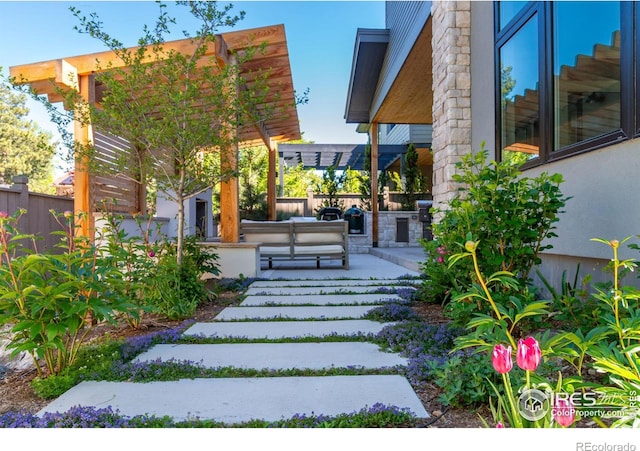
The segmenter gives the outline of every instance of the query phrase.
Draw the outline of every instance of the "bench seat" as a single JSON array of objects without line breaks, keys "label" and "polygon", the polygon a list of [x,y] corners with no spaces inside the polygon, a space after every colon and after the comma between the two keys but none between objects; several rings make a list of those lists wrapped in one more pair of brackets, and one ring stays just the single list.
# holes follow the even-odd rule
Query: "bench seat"
[{"label": "bench seat", "polygon": [[285,221],[249,221],[243,220],[240,225],[240,231],[246,242],[260,243],[260,259],[267,262],[270,269],[274,260],[315,260],[320,269],[320,261],[338,259],[342,260],[342,267],[348,270],[348,224],[345,220],[329,221],[297,221],[293,220]]}]

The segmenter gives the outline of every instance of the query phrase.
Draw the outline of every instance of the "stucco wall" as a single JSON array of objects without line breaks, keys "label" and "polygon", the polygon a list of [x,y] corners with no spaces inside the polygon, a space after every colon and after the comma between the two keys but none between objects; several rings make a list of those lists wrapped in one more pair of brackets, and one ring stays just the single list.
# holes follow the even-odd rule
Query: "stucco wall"
[{"label": "stucco wall", "polygon": [[[640,138],[538,167],[524,172],[526,176],[534,177],[543,171],[562,174],[565,180],[561,187],[563,194],[574,197],[567,202],[565,213],[561,214],[556,232],[558,236],[550,241],[554,247],[549,253],[592,258],[610,259],[612,256],[607,246],[590,241],[591,238],[622,239],[628,236],[640,234],[640,201],[637,194],[640,189]],[[637,251],[630,252],[623,245],[621,258],[636,258],[640,257]]]}]

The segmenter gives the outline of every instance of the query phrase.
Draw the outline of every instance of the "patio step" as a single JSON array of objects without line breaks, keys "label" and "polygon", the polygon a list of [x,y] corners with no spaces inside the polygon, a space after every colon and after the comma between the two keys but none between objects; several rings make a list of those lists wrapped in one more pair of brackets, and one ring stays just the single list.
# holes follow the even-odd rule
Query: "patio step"
[{"label": "patio step", "polygon": [[324,342],[322,343],[244,343],[222,344],[161,344],[154,346],[137,357],[133,362],[167,361],[171,360],[195,362],[209,368],[227,367],[259,370],[266,369],[270,370],[307,369],[318,370],[334,368],[362,368],[375,369],[407,365],[407,359],[392,353],[382,352],[377,344],[357,342]]},{"label": "patio step", "polygon": [[[245,294],[248,296],[269,294],[272,295],[284,295],[289,296],[298,295],[321,294],[327,295],[332,294],[340,294],[344,295],[357,294],[365,294],[374,293],[382,291],[388,291],[397,287],[377,286],[355,285],[356,286],[341,285],[317,287],[318,286],[264,287],[257,287],[253,285],[246,290]],[[414,287],[405,286],[397,288],[408,290],[414,290]]]},{"label": "patio step", "polygon": [[413,279],[338,279],[334,280],[320,279],[305,279],[303,280],[297,279],[283,280],[260,280],[252,282],[249,288],[272,288],[295,287],[327,287],[344,286],[353,287],[360,286],[373,287],[414,286],[419,285],[422,281]]},{"label": "patio step", "polygon": [[299,295],[257,295],[247,296],[239,305],[243,307],[256,306],[282,306],[286,305],[299,306],[307,305],[312,306],[353,305],[376,304],[383,304],[388,302],[401,301],[401,297],[395,294],[315,294]]},{"label": "patio step", "polygon": [[263,320],[274,320],[276,321],[284,319],[297,320],[325,320],[348,319],[360,319],[373,309],[382,306],[373,304],[364,306],[307,306],[293,307],[289,306],[267,307],[227,307],[214,318],[214,321]]},{"label": "patio step", "polygon": [[169,416],[178,421],[197,418],[208,419],[231,424],[257,419],[274,421],[299,415],[323,415],[332,416],[351,413],[380,403],[408,409],[420,418],[429,418],[428,414],[406,378],[399,375],[366,375],[359,376],[279,377],[201,379],[142,383],[85,381],[72,388],[41,410],[39,415],[49,412],[62,412],[79,405],[102,408],[110,406],[124,416],[144,415]]},{"label": "patio step", "polygon": [[366,320],[341,320],[337,321],[287,321],[229,322],[195,323],[183,333],[187,336],[197,336],[227,338],[265,339],[271,339],[313,337],[322,337],[333,335],[377,334],[390,323],[382,323]]}]

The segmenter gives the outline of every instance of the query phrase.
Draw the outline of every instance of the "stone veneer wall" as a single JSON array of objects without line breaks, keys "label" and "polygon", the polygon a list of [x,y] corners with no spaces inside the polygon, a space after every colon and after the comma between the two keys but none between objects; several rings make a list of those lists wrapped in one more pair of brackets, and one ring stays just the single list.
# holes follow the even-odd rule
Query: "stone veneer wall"
[{"label": "stone veneer wall", "polygon": [[[423,225],[418,219],[418,211],[379,211],[378,247],[383,248],[414,247],[420,247],[418,240],[422,238]],[[365,234],[361,235],[350,234],[348,242],[350,253],[368,253],[372,245],[371,226],[372,228],[372,216],[371,212],[365,212]],[[409,218],[409,243],[396,241],[396,218]]]},{"label": "stone veneer wall", "polygon": [[433,76],[433,140],[432,144],[434,156],[433,173],[433,192],[434,206],[450,200],[458,190],[451,177],[455,172],[455,164],[461,156],[472,151],[471,144],[471,57],[470,53],[471,9],[471,1],[433,1],[432,6],[433,35],[432,40]]}]

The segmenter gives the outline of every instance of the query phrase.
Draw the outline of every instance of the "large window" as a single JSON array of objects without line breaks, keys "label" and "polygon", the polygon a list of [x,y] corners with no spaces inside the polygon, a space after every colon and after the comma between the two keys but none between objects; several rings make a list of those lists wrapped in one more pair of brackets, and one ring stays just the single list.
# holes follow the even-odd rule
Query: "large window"
[{"label": "large window", "polygon": [[523,163],[538,164],[608,145],[633,136],[636,128],[633,97],[635,92],[633,72],[634,49],[633,45],[635,6],[632,2],[593,1],[575,2],[501,2],[496,5],[496,71],[499,75],[496,80],[498,123],[499,159],[515,159]]},{"label": "large window", "polygon": [[539,156],[540,128],[539,73],[538,55],[539,51],[538,28],[537,16],[533,15],[500,49],[500,79],[501,131],[501,140],[503,151],[503,158],[519,158],[530,159]]}]

